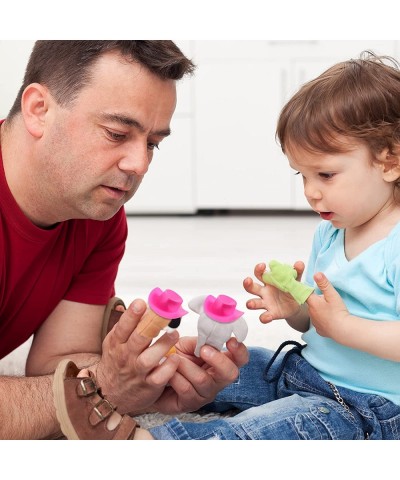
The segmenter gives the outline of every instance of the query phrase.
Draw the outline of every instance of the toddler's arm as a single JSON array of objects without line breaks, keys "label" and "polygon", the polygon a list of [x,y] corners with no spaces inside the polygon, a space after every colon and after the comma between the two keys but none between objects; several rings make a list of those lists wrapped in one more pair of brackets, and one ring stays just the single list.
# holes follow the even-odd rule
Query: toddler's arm
[{"label": "toddler's arm", "polygon": [[392,321],[375,321],[351,315],[339,294],[334,288],[325,275],[319,272],[314,275],[314,279],[323,295],[311,294],[307,301],[310,316],[317,333],[324,337],[328,337],[343,345],[366,352],[384,359],[400,362],[400,350],[398,346],[400,339],[400,322]]}]

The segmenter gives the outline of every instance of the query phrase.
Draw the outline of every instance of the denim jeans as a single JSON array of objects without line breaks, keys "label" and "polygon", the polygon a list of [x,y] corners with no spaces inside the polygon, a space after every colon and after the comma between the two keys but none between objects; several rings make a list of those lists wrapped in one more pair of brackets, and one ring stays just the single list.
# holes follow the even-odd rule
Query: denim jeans
[{"label": "denim jeans", "polygon": [[199,423],[182,422],[175,418],[164,424],[150,429],[151,434],[157,439],[173,439],[188,440],[192,439],[247,440],[265,440],[269,439],[296,440],[396,439],[400,439],[400,407],[378,395],[360,393],[344,388],[337,387],[338,392],[344,403],[338,401],[331,387],[302,356],[298,348],[278,354],[265,375],[266,366],[272,359],[274,352],[261,348],[249,348],[250,359],[248,364],[241,368],[238,379],[219,393],[214,401],[204,409],[209,412],[222,412],[237,408],[238,413],[233,416],[222,416],[217,419]]}]

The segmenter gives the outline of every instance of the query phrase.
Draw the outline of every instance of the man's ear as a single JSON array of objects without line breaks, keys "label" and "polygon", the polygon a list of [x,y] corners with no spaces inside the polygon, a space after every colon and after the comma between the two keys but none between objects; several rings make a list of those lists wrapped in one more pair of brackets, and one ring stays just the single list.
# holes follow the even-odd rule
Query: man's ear
[{"label": "man's ear", "polygon": [[390,183],[395,181],[400,178],[400,158],[398,154],[394,154],[390,152],[388,148],[385,148],[381,153],[376,156],[377,159],[380,163],[382,171],[382,176],[385,181]]},{"label": "man's ear", "polygon": [[50,95],[48,89],[44,86],[38,83],[32,83],[26,87],[22,95],[21,102],[21,111],[27,129],[33,137],[39,138],[43,135],[45,122],[45,117],[49,107]]}]

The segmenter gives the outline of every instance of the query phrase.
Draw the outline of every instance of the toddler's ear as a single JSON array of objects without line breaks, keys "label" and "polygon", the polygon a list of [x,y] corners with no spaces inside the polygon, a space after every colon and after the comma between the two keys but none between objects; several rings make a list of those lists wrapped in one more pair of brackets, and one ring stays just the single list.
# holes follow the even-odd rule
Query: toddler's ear
[{"label": "toddler's ear", "polygon": [[376,158],[380,163],[382,170],[382,175],[384,180],[388,182],[394,182],[400,178],[400,154],[394,154],[390,153],[389,149],[385,148]]}]

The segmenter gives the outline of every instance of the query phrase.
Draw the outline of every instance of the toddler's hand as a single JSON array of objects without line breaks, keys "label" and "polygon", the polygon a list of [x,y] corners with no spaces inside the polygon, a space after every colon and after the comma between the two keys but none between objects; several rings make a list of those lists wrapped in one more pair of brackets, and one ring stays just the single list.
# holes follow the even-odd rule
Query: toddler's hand
[{"label": "toddler's hand", "polygon": [[[254,282],[252,278],[248,277],[243,281],[243,286],[247,292],[259,298],[253,298],[247,301],[246,305],[248,309],[253,310],[262,309],[267,310],[259,316],[261,323],[268,323],[276,319],[284,319],[295,315],[299,310],[299,305],[289,293],[283,292],[271,285],[267,284],[262,280],[262,276],[266,269],[266,263],[260,263],[255,266],[254,275],[261,284]],[[304,263],[299,261],[294,264],[297,274],[297,280],[300,280],[304,270]]]},{"label": "toddler's hand", "polygon": [[339,294],[332,285],[323,273],[319,272],[314,275],[314,279],[318,287],[321,291],[323,295],[318,295],[314,293],[307,299],[308,309],[311,321],[318,334],[322,336],[334,339],[342,324],[350,315],[345,304]]}]

